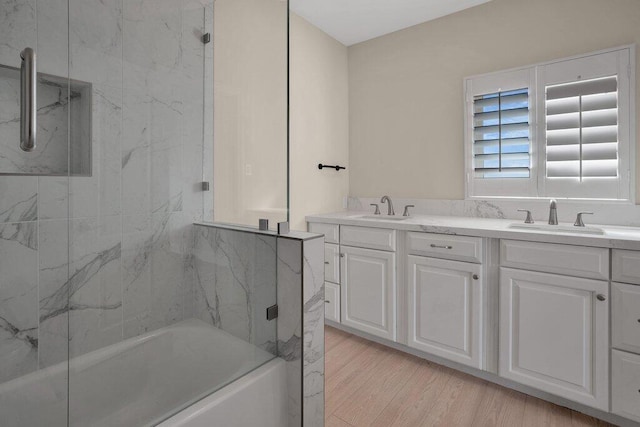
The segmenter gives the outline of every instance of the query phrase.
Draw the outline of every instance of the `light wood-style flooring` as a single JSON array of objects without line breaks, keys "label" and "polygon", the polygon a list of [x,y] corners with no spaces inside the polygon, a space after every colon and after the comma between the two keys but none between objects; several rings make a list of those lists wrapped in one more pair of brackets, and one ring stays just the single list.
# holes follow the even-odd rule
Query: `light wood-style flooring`
[{"label": "light wood-style flooring", "polygon": [[325,330],[325,400],[326,427],[374,426],[380,427],[401,426],[503,426],[507,427],[568,426],[611,426],[591,417],[497,385],[457,371],[381,345],[327,326]]}]

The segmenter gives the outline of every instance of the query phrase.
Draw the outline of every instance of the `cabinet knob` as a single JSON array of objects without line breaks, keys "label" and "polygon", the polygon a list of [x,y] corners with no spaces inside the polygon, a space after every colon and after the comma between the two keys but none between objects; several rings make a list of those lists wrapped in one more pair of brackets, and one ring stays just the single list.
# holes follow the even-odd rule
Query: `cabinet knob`
[{"label": "cabinet knob", "polygon": [[331,263],[329,261],[325,261],[324,263],[325,265],[329,265]]},{"label": "cabinet knob", "polygon": [[476,274],[473,274],[472,278],[475,280],[478,280],[479,278],[480,277]]},{"label": "cabinet knob", "polygon": [[340,253],[340,257],[343,258],[345,256],[344,253]]},{"label": "cabinet knob", "polygon": [[606,296],[602,294],[598,294],[597,297],[598,300],[600,301],[604,301],[606,300]]},{"label": "cabinet knob", "polygon": [[332,302],[328,300],[323,301],[327,304],[330,304]]}]

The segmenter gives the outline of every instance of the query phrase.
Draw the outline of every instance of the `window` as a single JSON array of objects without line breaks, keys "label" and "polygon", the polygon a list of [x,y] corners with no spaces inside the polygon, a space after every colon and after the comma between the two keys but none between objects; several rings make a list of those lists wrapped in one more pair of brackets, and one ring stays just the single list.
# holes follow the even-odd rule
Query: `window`
[{"label": "window", "polygon": [[473,103],[474,110],[473,114],[474,122],[473,139],[474,173],[479,178],[508,178],[523,177],[528,178],[530,174],[530,144],[528,88],[521,88],[514,90],[475,96]]},{"label": "window", "polygon": [[465,79],[466,101],[465,148],[467,168],[467,197],[549,197],[587,199],[631,200],[631,157],[634,148],[632,131],[631,76],[633,53],[631,46],[519,69],[488,74]]}]

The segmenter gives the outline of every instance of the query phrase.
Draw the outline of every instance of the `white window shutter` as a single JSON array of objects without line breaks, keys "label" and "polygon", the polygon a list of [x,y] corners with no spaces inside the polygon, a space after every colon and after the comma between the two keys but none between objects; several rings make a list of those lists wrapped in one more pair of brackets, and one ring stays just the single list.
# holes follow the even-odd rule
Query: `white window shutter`
[{"label": "white window shutter", "polygon": [[586,177],[597,178],[618,178],[618,106],[617,75],[594,79],[583,80],[546,87],[546,173],[548,178],[575,178],[581,181]]}]

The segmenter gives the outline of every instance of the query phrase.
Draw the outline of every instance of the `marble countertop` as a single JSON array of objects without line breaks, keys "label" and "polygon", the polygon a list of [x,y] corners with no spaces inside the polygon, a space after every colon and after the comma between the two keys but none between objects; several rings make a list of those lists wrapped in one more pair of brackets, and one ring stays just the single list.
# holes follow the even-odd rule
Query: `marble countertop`
[{"label": "marble countertop", "polygon": [[[541,230],[511,228],[511,224],[517,224],[523,222],[511,219],[495,219],[466,217],[422,215],[416,214],[405,220],[399,220],[385,219],[383,214],[379,219],[370,219],[361,217],[372,214],[370,212],[352,211],[313,215],[305,217],[307,222],[386,228],[399,230],[495,238],[566,244],[634,250],[640,250],[640,227],[629,227],[589,224],[587,226],[601,228],[605,234],[578,234],[571,232],[561,232]],[[573,223],[560,223],[561,227],[573,227]]]}]

